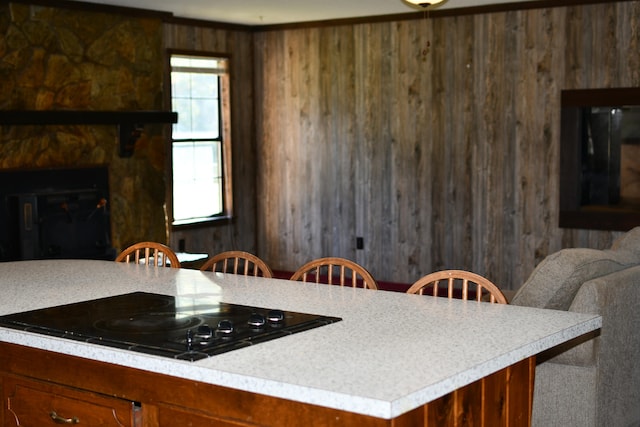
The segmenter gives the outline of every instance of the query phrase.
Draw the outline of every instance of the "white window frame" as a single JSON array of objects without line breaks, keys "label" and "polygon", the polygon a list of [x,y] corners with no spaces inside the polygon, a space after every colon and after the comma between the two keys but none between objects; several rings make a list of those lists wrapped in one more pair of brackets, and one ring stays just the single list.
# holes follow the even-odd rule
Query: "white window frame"
[{"label": "white window frame", "polygon": [[[170,175],[171,186],[169,208],[170,218],[172,226],[192,225],[227,219],[233,217],[233,208],[231,170],[230,93],[229,58],[224,56],[212,54],[175,51],[168,51],[169,77],[171,83],[172,71],[184,71],[189,69],[170,65],[173,57],[212,60],[216,60],[220,66],[214,69],[202,69],[194,68],[194,72],[212,73],[218,75],[218,117],[213,116],[212,120],[218,120],[218,133],[216,137],[207,136],[201,138],[192,133],[190,137],[186,138],[174,132],[182,120],[191,120],[191,115],[178,111],[178,123],[172,127],[171,134],[170,156],[171,160]],[[175,176],[176,167],[173,152],[177,145],[185,145],[192,144],[195,152],[196,147],[208,146],[212,142],[217,143],[220,151],[221,167],[221,173],[219,177],[221,198],[221,208],[219,212],[204,215],[198,214],[176,218],[177,204],[182,196],[182,192],[177,198],[175,191],[180,191],[180,184],[176,181],[181,178]],[[190,195],[194,203],[193,208],[204,200],[207,204],[211,204],[211,200],[201,199],[208,196],[197,189],[197,184],[195,180]],[[170,102],[173,107],[174,101],[170,83],[169,96]],[[202,160],[201,156],[194,156],[194,162]]]}]

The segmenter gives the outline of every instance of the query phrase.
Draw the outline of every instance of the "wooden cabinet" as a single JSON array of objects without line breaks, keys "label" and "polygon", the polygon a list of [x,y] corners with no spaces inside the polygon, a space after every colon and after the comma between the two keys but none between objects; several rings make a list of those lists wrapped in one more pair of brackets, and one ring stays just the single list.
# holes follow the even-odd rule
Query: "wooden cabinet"
[{"label": "wooden cabinet", "polygon": [[132,402],[125,400],[74,389],[40,381],[10,376],[3,376],[2,385],[5,415],[4,426],[39,427],[61,425],[136,427],[140,425],[138,417],[140,413],[140,408]]},{"label": "wooden cabinet", "polygon": [[299,426],[330,427],[347,426],[370,427],[458,426],[467,424],[509,427],[528,426],[531,414],[535,358],[529,358],[390,420],[248,392],[47,351],[0,342],[0,391],[4,399],[0,412],[0,427],[16,426],[37,427],[56,425],[51,418],[52,411],[72,426],[74,417],[80,420],[79,426],[192,427],[218,426],[223,427],[288,427]]},{"label": "wooden cabinet", "polygon": [[205,412],[181,408],[162,406],[157,407],[157,422],[158,426],[165,426],[178,425],[182,427],[246,427],[248,424],[227,420],[221,419]]}]

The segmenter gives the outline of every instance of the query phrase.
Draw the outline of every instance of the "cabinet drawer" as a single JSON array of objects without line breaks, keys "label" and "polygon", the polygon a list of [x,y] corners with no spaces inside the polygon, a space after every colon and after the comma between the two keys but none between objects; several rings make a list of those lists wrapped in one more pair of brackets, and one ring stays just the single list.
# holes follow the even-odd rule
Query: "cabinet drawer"
[{"label": "cabinet drawer", "polygon": [[136,420],[139,415],[139,407],[135,406],[133,402],[38,381],[4,377],[3,382],[3,396],[5,415],[4,426],[43,427],[61,425],[136,427]]},{"label": "cabinet drawer", "polygon": [[181,408],[162,406],[158,406],[158,426],[164,426],[197,427],[240,427],[255,426],[255,424],[248,424],[217,418],[211,415],[207,415],[185,408]]}]

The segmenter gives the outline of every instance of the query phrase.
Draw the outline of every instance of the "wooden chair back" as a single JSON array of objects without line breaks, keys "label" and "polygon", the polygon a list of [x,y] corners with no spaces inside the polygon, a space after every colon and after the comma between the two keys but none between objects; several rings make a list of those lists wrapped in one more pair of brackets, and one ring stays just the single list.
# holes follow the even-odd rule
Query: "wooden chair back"
[{"label": "wooden chair back", "polygon": [[[461,292],[461,298],[466,300],[469,299],[470,291],[475,291],[475,296],[472,296],[475,300],[506,304],[508,303],[506,297],[498,287],[486,278],[472,272],[461,270],[444,270],[425,275],[414,283],[407,291],[407,293],[414,294],[430,294],[434,296],[440,296],[441,283],[442,281],[446,287],[448,298],[454,298],[455,292],[457,291]],[[461,283],[461,286],[456,288],[456,283]]]},{"label": "wooden chair back", "polygon": [[134,244],[125,249],[116,257],[115,262],[121,262],[143,264],[159,267],[163,267],[180,268],[180,263],[175,253],[167,246],[161,243],[145,241]]},{"label": "wooden chair back", "polygon": [[209,271],[238,274],[257,276],[268,278],[273,278],[273,273],[270,267],[260,258],[250,253],[242,251],[227,251],[215,255],[211,257],[204,263],[200,269],[202,271]]},{"label": "wooden chair back", "polygon": [[377,283],[371,274],[365,268],[354,262],[347,259],[335,257],[326,257],[317,259],[309,262],[302,266],[291,276],[290,280],[307,282],[324,283],[332,285],[337,283],[341,286],[361,287],[375,290],[378,289]]}]

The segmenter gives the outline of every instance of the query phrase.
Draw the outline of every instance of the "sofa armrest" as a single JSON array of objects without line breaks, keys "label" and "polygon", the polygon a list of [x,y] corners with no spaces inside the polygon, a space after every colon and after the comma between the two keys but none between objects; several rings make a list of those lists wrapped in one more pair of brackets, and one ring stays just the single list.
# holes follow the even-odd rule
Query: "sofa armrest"
[{"label": "sofa armrest", "polygon": [[628,250],[599,250],[583,248],[570,248],[561,250],[546,257],[534,270],[528,279],[518,290],[511,303],[515,305],[562,310],[569,310],[571,305],[582,285],[587,281],[638,265],[638,257]]},{"label": "sofa armrest", "polygon": [[598,421],[606,423],[607,419],[625,419],[619,425],[629,425],[640,420],[640,408],[637,404],[640,400],[640,317],[640,266],[634,266],[584,283],[571,304],[570,311],[600,314],[604,320],[599,336],[575,346],[552,359],[554,363],[570,364],[580,366],[596,365],[597,370],[597,405]]},{"label": "sofa armrest", "polygon": [[[600,345],[600,339],[601,329],[592,333],[563,344],[550,350],[538,358],[543,360],[548,359],[555,363],[578,366],[595,366],[597,362],[598,353]],[[616,272],[611,274],[587,281],[580,287],[567,311],[582,313],[595,314],[603,315],[609,298],[603,298],[604,294],[613,292],[617,279],[616,275],[620,272]],[[601,284],[594,283],[599,280]]]}]

